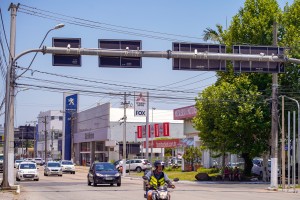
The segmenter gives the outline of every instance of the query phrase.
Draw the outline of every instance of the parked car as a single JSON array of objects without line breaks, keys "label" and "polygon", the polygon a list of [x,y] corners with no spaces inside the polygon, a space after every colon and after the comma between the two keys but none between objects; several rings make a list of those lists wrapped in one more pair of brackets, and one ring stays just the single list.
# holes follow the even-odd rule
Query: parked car
[{"label": "parked car", "polygon": [[117,170],[113,164],[108,162],[95,162],[90,166],[89,171],[87,177],[87,184],[90,185],[93,183],[93,186],[97,186],[97,184],[109,184],[112,186],[113,184],[117,184],[117,186],[121,186],[121,175]]},{"label": "parked car", "polygon": [[25,180],[30,180],[39,181],[39,174],[37,169],[37,165],[35,163],[29,162],[21,162],[18,167],[17,169],[16,176],[16,181]]},{"label": "parked car", "polygon": [[14,168],[18,168],[19,164],[24,161],[22,160],[15,160],[14,167]]},{"label": "parked car", "polygon": [[[262,177],[263,171],[263,159],[261,158],[254,158],[253,161],[253,166],[251,170],[252,173],[260,176],[261,177]],[[269,175],[271,175],[271,161],[269,158],[268,163],[268,167],[267,167]],[[280,167],[278,167],[278,176],[280,176]]]},{"label": "parked car", "polygon": [[55,175],[62,176],[62,168],[60,162],[53,161],[49,161],[49,163],[48,161],[44,167],[44,176]]},{"label": "parked car", "polygon": [[127,170],[133,171],[137,171],[139,173],[142,171],[151,170],[152,168],[152,166],[150,162],[146,159],[130,159],[132,160],[127,160],[126,163],[126,170],[129,169]]},{"label": "parked car", "polygon": [[62,171],[65,172],[70,172],[71,174],[75,174],[75,166],[73,162],[69,160],[63,160],[59,163],[61,163]]}]

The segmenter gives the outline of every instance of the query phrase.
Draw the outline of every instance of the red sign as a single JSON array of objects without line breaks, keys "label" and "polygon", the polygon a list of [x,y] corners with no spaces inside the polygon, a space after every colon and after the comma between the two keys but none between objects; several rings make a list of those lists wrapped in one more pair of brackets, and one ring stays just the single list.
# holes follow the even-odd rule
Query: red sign
[{"label": "red sign", "polygon": [[169,136],[170,135],[169,128],[169,123],[167,122],[168,123],[163,123],[163,136]]},{"label": "red sign", "polygon": [[[171,148],[178,147],[180,144],[180,140],[178,139],[171,139],[169,140],[154,140],[150,142],[149,143],[149,148],[151,148],[152,147],[152,143],[153,143],[153,148]],[[146,141],[144,141],[144,147],[146,147]]]},{"label": "red sign", "polygon": [[[157,137],[170,136],[169,123],[170,122],[164,122],[166,123],[158,124],[153,124],[149,125],[148,133],[148,137],[151,138],[153,136]],[[146,136],[146,127],[145,125],[143,126],[137,126],[137,138],[145,138]]]},{"label": "red sign", "polygon": [[142,138],[143,136],[142,137],[143,131],[142,130],[142,126],[137,126],[137,138]]},{"label": "red sign", "polygon": [[196,110],[195,106],[187,106],[189,107],[185,107],[176,109],[173,110],[174,120],[182,120],[192,118],[197,115],[197,108]]}]

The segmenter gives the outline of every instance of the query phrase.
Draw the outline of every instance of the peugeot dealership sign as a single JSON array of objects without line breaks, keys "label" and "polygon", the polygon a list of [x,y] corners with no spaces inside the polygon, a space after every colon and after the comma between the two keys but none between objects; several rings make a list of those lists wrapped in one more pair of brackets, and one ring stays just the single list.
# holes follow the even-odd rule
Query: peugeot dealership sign
[{"label": "peugeot dealership sign", "polygon": [[147,113],[147,93],[139,92],[135,92],[134,95],[134,116],[143,117],[145,117]]}]

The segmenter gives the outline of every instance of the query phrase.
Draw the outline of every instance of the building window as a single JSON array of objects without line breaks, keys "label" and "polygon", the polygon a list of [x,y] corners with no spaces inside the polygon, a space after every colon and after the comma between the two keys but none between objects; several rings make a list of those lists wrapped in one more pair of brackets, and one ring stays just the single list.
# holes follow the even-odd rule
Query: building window
[{"label": "building window", "polygon": [[105,147],[104,142],[96,142],[96,151],[105,151]]},{"label": "building window", "polygon": [[59,121],[63,121],[63,116],[59,116]]},{"label": "building window", "polygon": [[81,146],[80,151],[84,152],[89,151],[90,151],[90,142],[83,142],[85,143],[81,143]]},{"label": "building window", "polygon": [[54,120],[55,118],[55,116],[51,116],[51,120]]}]

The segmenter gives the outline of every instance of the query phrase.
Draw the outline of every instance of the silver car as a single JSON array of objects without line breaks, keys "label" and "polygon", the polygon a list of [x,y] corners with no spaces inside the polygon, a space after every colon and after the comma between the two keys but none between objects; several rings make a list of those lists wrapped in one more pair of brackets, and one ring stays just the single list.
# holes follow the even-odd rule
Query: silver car
[{"label": "silver car", "polygon": [[49,162],[48,161],[44,167],[44,176],[55,175],[62,176],[62,168],[60,162],[50,161]]},{"label": "silver car", "polygon": [[133,171],[137,171],[139,173],[142,171],[151,170],[152,166],[150,162],[146,159],[133,159],[131,160],[127,160],[126,163],[126,171],[128,170]]}]

